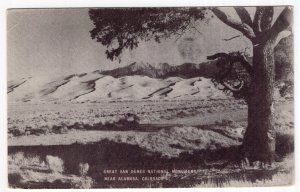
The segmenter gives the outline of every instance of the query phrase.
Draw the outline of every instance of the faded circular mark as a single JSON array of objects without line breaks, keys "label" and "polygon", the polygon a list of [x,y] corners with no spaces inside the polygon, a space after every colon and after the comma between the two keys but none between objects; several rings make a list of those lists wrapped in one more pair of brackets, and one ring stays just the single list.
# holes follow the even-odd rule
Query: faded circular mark
[{"label": "faded circular mark", "polygon": [[198,39],[191,37],[186,37],[179,42],[178,46],[178,50],[184,62],[196,62],[201,55],[202,52],[200,42],[199,44],[199,39]]}]

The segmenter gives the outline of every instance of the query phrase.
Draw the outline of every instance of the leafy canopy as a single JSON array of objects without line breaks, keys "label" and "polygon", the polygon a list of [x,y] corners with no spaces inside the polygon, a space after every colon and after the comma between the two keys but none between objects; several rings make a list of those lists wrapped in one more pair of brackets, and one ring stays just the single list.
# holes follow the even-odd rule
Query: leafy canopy
[{"label": "leafy canopy", "polygon": [[[186,7],[184,8],[119,8],[97,9],[90,9],[89,14],[90,18],[93,22],[94,28],[90,31],[91,37],[107,47],[106,54],[108,59],[112,60],[117,59],[121,61],[120,57],[124,49],[134,49],[138,47],[139,42],[154,40],[159,43],[162,39],[166,39],[176,35],[178,39],[187,31],[195,30],[199,32],[197,29],[196,21],[209,19],[207,16],[207,9],[213,12],[222,22],[239,31],[256,45],[269,39],[274,39],[274,46],[281,39],[290,33],[282,33],[291,23],[291,19],[292,11],[290,7],[285,8],[272,26],[273,12],[274,7],[257,7],[253,21],[245,8],[241,7],[234,7],[239,19],[233,18],[225,12],[217,7],[207,8]],[[221,84],[225,92],[231,92],[238,97],[247,98],[249,88],[253,74],[251,65],[248,60],[242,52],[235,52],[231,53],[218,53],[207,58],[213,60],[217,59],[219,70],[212,80],[217,84]]]},{"label": "leafy canopy", "polygon": [[192,8],[119,8],[97,9],[89,9],[89,15],[95,27],[90,32],[92,39],[95,39],[103,45],[107,47],[106,54],[108,59],[113,60],[118,58],[120,62],[120,56],[124,49],[131,49],[137,48],[140,41],[149,41],[153,39],[159,43],[161,39],[166,39],[172,36],[176,36],[180,37],[186,30],[196,29],[194,22],[198,20],[203,20],[205,17],[205,8]]}]

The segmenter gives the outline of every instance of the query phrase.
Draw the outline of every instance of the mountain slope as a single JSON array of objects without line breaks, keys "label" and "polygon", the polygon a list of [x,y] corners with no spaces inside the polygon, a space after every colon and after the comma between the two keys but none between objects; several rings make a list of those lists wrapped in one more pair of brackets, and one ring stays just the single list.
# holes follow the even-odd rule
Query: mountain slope
[{"label": "mountain slope", "polygon": [[156,64],[142,63],[144,62],[139,63],[135,62],[127,66],[111,70],[103,71],[102,70],[101,74],[108,75],[118,78],[119,77],[137,75],[147,76],[153,78],[160,78],[164,79],[170,77],[180,77],[185,78],[202,77],[209,78],[213,77],[215,72],[218,71],[216,65],[216,61],[209,61],[198,64],[190,63],[185,63],[181,65],[176,66],[172,66],[167,63],[160,63]]}]

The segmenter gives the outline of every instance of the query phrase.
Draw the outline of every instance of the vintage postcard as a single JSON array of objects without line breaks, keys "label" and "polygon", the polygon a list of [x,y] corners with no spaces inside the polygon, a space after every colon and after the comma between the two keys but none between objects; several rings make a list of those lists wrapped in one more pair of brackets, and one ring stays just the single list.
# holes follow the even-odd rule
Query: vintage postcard
[{"label": "vintage postcard", "polygon": [[8,184],[10,188],[36,189],[89,188],[160,188],[285,186],[294,184],[294,135],[293,6],[263,6],[259,7],[175,7],[111,8],[7,9],[7,43],[8,153]]}]

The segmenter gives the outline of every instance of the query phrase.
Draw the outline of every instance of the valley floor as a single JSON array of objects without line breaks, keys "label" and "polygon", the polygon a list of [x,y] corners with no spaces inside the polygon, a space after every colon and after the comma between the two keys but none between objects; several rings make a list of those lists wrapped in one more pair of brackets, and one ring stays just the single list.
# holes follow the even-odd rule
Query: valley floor
[{"label": "valley floor", "polygon": [[[281,159],[275,166],[262,169],[258,167],[254,168],[236,167],[230,163],[238,154],[238,147],[241,143],[246,125],[247,115],[247,106],[241,101],[224,99],[224,100],[153,101],[86,103],[9,105],[8,119],[9,175],[13,178],[9,184],[13,187],[23,187],[27,185],[31,188],[48,185],[53,186],[54,178],[65,184],[67,189],[69,185],[78,188],[101,187],[147,187],[151,186],[178,187],[174,184],[181,178],[186,178],[185,182],[179,182],[178,186],[225,186],[237,182],[234,186],[253,185],[264,185],[258,177],[256,171],[264,171],[261,179],[270,178],[275,174],[279,178],[288,178],[284,184],[291,184],[293,176],[293,117],[293,101],[278,101],[275,106],[276,114],[276,128],[278,135],[278,148]],[[78,167],[86,164],[101,173],[106,166],[121,168],[132,167],[144,169],[162,169],[158,165],[165,165],[167,169],[172,169],[172,165],[179,169],[196,169],[200,171],[195,174],[164,174],[164,182],[153,181],[135,183],[121,182],[114,184],[113,182],[103,181],[104,176],[91,171],[85,174],[78,174]],[[58,167],[64,167],[64,172],[54,171],[52,164],[48,159],[53,156]],[[73,151],[77,156],[70,160],[68,151]],[[85,177],[86,183],[77,184]],[[240,182],[240,177],[246,177],[246,181]],[[43,182],[38,178],[43,174]],[[221,179],[217,176],[223,172]],[[273,185],[271,181],[265,185]],[[232,178],[227,182],[226,177]],[[34,178],[32,174],[40,176]],[[90,153],[96,153],[92,157]],[[145,162],[134,164],[141,161]]]}]

